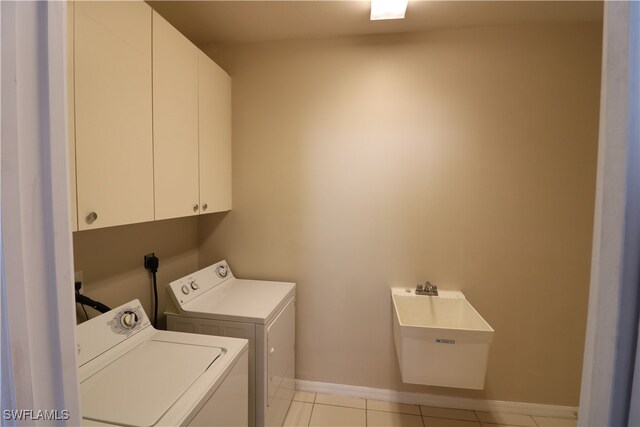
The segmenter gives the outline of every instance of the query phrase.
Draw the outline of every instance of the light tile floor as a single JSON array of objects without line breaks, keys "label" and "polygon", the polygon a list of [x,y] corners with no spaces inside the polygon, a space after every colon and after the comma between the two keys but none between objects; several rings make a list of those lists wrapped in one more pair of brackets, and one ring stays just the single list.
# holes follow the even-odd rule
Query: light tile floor
[{"label": "light tile floor", "polygon": [[444,408],[430,407],[325,394],[297,391],[284,423],[286,427],[330,426],[363,427],[367,426],[390,427],[576,427],[578,420],[570,419],[545,417]]}]

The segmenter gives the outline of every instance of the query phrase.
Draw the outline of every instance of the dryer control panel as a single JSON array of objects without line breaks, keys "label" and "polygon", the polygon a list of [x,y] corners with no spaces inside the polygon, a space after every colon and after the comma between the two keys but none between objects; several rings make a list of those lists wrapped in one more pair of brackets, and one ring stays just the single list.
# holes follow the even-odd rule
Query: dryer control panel
[{"label": "dryer control panel", "polygon": [[169,291],[177,305],[182,306],[200,295],[217,286],[227,280],[234,277],[227,263],[224,260],[179,279],[174,281],[169,284]]},{"label": "dryer control panel", "polygon": [[137,299],[130,302],[101,315],[91,319],[77,326],[77,336],[78,366],[80,366],[113,347],[121,343],[138,332],[148,327],[152,327],[150,322],[140,302]]}]

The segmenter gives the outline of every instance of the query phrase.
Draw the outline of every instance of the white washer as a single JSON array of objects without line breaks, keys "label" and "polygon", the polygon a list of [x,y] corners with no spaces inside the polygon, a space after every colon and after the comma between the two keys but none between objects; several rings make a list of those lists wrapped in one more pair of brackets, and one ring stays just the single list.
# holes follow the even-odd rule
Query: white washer
[{"label": "white washer", "polygon": [[167,289],[176,305],[176,312],[167,312],[167,329],[176,331],[244,338],[249,339],[249,424],[259,426],[281,426],[283,422],[295,391],[295,283],[236,279],[225,260],[213,265],[170,283]]},{"label": "white washer", "polygon": [[135,300],[79,325],[77,332],[81,408],[84,425],[170,426],[248,426],[248,341],[244,340],[155,330],[151,325],[139,301]]}]

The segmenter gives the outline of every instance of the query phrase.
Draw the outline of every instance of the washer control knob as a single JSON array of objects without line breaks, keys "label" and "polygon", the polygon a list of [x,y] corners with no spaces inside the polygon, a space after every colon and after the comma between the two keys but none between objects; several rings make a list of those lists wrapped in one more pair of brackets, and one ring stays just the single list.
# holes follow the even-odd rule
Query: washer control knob
[{"label": "washer control knob", "polygon": [[183,285],[181,288],[183,294],[188,295],[190,291],[188,286],[187,285]]},{"label": "washer control knob", "polygon": [[218,266],[216,270],[217,273],[220,278],[223,278],[227,276],[228,272],[227,266],[223,264],[223,265]]},{"label": "washer control knob", "polygon": [[191,290],[192,288],[195,292],[195,290],[199,289],[199,286],[195,280],[193,281],[191,281],[190,284]]},{"label": "washer control knob", "polygon": [[136,314],[134,312],[130,311],[125,311],[120,318],[120,325],[126,329],[132,329],[136,326],[138,322],[138,318]]}]

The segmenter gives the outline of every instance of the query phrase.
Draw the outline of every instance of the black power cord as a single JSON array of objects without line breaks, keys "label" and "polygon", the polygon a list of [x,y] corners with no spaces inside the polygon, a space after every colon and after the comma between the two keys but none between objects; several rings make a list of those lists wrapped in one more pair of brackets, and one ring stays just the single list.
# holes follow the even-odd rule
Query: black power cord
[{"label": "black power cord", "polygon": [[[84,310],[84,305],[87,305],[97,311],[101,313],[106,313],[112,309],[101,303],[83,295],[78,292],[75,297],[76,302],[82,305]],[[86,315],[86,310],[85,313]]]},{"label": "black power cord", "polygon": [[[89,317],[84,304],[82,303],[80,303],[80,304],[86,318],[86,320],[89,320]],[[77,297],[81,295],[79,292],[80,291],[76,288],[75,293],[76,299],[76,303],[79,303],[77,300]],[[77,285],[79,283],[81,282],[76,282],[76,287]]]},{"label": "black power cord", "polygon": [[[80,290],[82,285],[82,282],[78,281],[75,281],[74,284],[76,300],[76,303],[79,303],[77,300],[77,297],[82,294],[80,294]],[[87,321],[88,319],[89,321],[89,317],[88,315],[85,307],[84,304],[80,303],[81,307],[85,315]]]},{"label": "black power cord", "polygon": [[144,256],[144,267],[152,273],[152,277],[154,298],[154,320],[153,324],[157,329],[157,318],[158,304],[157,283],[156,274],[158,270],[159,264],[159,259],[155,255],[155,253],[151,253]]}]

